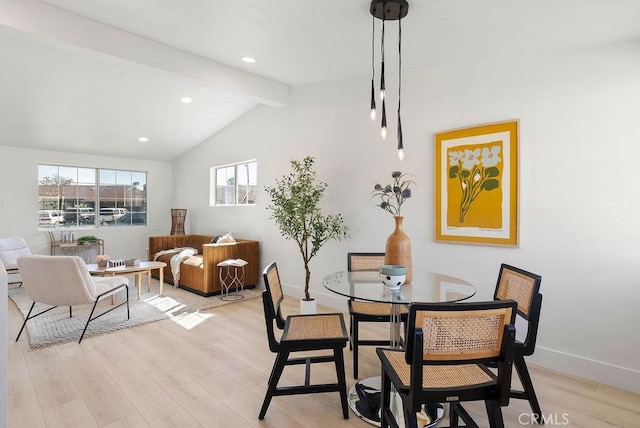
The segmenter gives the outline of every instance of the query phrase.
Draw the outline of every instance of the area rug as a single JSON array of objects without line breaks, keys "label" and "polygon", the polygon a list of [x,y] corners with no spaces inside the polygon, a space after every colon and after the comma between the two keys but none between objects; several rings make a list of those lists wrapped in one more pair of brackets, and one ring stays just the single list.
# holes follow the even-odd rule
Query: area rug
[{"label": "area rug", "polygon": [[[165,284],[163,288],[163,296],[159,295],[159,281],[152,278],[151,291],[147,292],[146,277],[143,281],[141,299],[137,301],[137,294],[133,276],[130,276],[129,283],[130,320],[126,319],[126,306],[119,308],[91,322],[84,337],[83,341],[90,337],[169,318],[178,319],[193,313],[233,303],[240,303],[260,296],[261,290],[246,289],[237,293],[245,298],[241,300],[223,300],[218,296],[205,297]],[[59,307],[30,320],[20,339],[24,341],[27,332],[31,348],[39,348],[71,341],[78,341],[90,312],[92,305],[73,306],[73,317],[69,319],[69,307]],[[25,318],[33,302],[27,296],[23,286],[9,289],[9,296]],[[105,299],[98,304],[95,313],[100,313],[111,306],[110,299]],[[116,297],[116,304],[125,300],[121,291]],[[48,308],[48,306],[36,304],[34,311]]]}]

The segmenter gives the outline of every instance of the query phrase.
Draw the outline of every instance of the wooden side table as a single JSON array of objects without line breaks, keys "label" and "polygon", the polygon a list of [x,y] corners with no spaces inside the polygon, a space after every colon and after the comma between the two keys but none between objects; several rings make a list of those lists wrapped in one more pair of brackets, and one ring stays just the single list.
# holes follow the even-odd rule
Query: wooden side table
[{"label": "wooden side table", "polygon": [[50,252],[52,256],[57,255],[73,255],[80,256],[80,253],[95,249],[97,255],[104,254],[104,242],[101,238],[94,242],[88,242],[81,244],[77,241],[71,242],[62,242],[56,239],[54,232],[48,231],[50,242]]}]

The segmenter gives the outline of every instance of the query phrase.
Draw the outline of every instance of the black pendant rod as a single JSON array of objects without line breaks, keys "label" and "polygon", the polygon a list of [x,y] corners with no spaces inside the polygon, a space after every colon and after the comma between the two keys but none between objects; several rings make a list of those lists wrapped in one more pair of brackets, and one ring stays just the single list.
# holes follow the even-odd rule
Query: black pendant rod
[{"label": "black pendant rod", "polygon": [[[402,160],[404,156],[403,149],[403,140],[401,120],[401,96],[402,74],[402,65],[401,44],[402,36],[401,23],[401,19],[399,19],[398,28],[399,28],[398,39],[398,51],[399,65],[398,69],[399,73],[398,82],[398,117],[397,132],[398,144],[397,148],[399,152],[398,153],[400,160]],[[402,7],[400,11],[400,16],[402,16]]]},{"label": "black pendant rod", "polygon": [[376,17],[372,16],[372,35],[371,56],[372,54],[371,63],[372,70],[371,89],[370,112],[371,121],[375,121],[376,115],[376,109],[374,81],[375,77],[375,18]]}]

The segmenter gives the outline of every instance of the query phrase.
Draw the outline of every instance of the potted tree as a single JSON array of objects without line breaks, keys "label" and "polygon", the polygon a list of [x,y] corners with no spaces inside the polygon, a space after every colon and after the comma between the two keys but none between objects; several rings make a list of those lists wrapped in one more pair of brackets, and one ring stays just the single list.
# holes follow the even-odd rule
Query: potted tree
[{"label": "potted tree", "polygon": [[307,312],[304,307],[308,305],[315,309],[315,301],[309,294],[310,272],[309,263],[327,241],[334,239],[339,241],[349,237],[349,230],[340,214],[323,215],[319,206],[328,184],[316,181],[316,173],[314,169],[314,157],[308,156],[301,160],[291,160],[292,172],[284,176],[273,185],[265,189],[271,199],[271,204],[267,207],[271,212],[271,216],[285,238],[295,241],[303,261],[305,272],[305,280],[304,297],[301,302],[301,312]]}]

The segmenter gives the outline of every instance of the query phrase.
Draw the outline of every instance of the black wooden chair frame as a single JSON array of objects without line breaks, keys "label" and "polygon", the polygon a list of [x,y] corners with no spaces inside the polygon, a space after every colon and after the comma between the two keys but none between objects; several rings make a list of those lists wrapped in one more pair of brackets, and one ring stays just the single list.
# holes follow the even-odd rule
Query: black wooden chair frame
[{"label": "black wooden chair frame", "polygon": [[[325,339],[287,340],[286,336],[292,319],[296,317],[313,317],[317,315],[293,315],[283,319],[280,306],[284,298],[280,297],[275,303],[270,290],[268,273],[277,267],[275,262],[266,267],[263,273],[266,288],[262,294],[263,306],[265,314],[266,328],[270,351],[277,354],[268,382],[268,388],[259,415],[260,420],[264,419],[271,400],[275,396],[331,392],[339,392],[344,420],[349,418],[343,350],[346,346],[347,334],[342,314],[333,314],[340,316],[343,337]],[[334,362],[337,375],[337,383],[311,384],[311,365],[317,363],[329,363]],[[305,376],[303,385],[287,386],[278,386],[279,380],[286,366],[305,364]],[[292,357],[291,354],[295,352],[312,351],[321,351],[332,351],[332,354],[300,357]],[[275,336],[274,321],[277,328],[284,331],[282,338],[279,342]]]},{"label": "black wooden chair frame", "polygon": [[511,390],[511,398],[522,399],[529,401],[535,419],[538,424],[544,424],[542,411],[524,357],[534,354],[542,302],[542,295],[539,291],[541,283],[541,276],[507,264],[501,264],[497,283],[494,295],[494,300],[499,300],[498,293],[501,283],[503,275],[509,271],[531,278],[533,284],[528,305],[528,313],[518,309],[517,313],[526,321],[528,326],[526,338],[522,341],[516,340],[514,358],[514,364],[519,378],[523,386],[523,390]]},{"label": "black wooden chair frame", "polygon": [[[468,401],[484,401],[490,428],[504,428],[501,407],[509,404],[511,375],[515,343],[515,328],[513,324],[515,315],[515,302],[504,300],[487,302],[469,303],[415,304],[410,307],[406,348],[404,354],[406,363],[410,365],[410,385],[406,387],[383,355],[385,350],[381,348],[376,349],[382,363],[381,427],[400,427],[390,407],[391,384],[402,399],[405,427],[417,428],[416,414],[422,410],[423,404],[445,402],[450,404],[450,427],[458,427],[459,419],[462,419],[466,427],[480,428],[460,403]],[[510,323],[504,326],[503,331],[500,356],[481,359],[431,360],[427,361],[423,360],[423,330],[415,325],[416,312],[424,310],[449,311],[457,311],[461,310],[476,311],[492,308],[508,308],[512,307]],[[491,384],[459,387],[423,389],[423,367],[430,365],[459,365],[462,364],[479,364],[485,372],[497,380]],[[489,366],[497,368],[497,374],[490,370]]]}]

